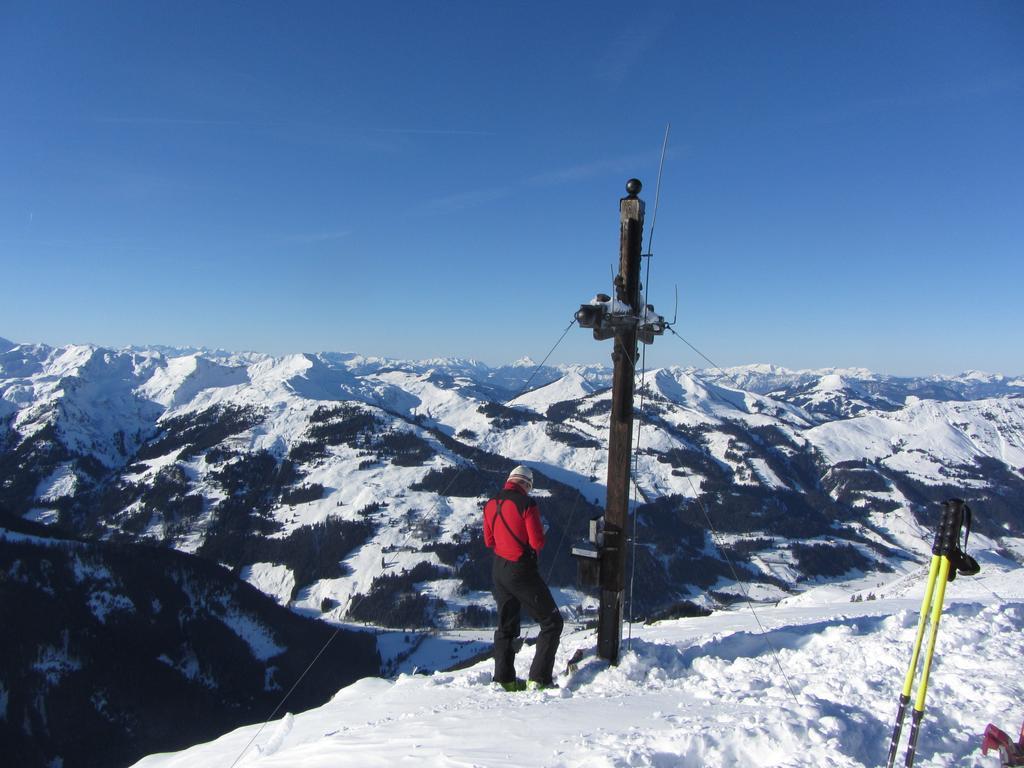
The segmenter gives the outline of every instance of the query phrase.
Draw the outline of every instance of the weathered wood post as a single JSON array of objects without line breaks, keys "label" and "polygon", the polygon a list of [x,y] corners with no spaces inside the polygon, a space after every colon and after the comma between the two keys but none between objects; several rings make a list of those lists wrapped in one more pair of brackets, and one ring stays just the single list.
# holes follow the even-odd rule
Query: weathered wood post
[{"label": "weathered wood post", "polygon": [[579,559],[580,581],[586,586],[599,588],[600,600],[598,623],[598,656],[614,664],[618,663],[624,608],[625,571],[631,473],[634,384],[639,342],[650,345],[669,326],[651,305],[641,305],[640,269],[645,207],[638,195],[642,187],[640,180],[631,179],[626,183],[627,197],[620,199],[620,269],[615,281],[615,298],[599,293],[589,303],[581,304],[575,316],[580,328],[591,329],[596,341],[614,339],[613,358],[614,365],[607,482],[607,496],[602,528],[592,520],[589,541],[573,548],[572,554]]},{"label": "weathered wood post", "polygon": [[[629,510],[635,370],[638,351],[636,324],[631,324],[615,331],[612,357],[614,365],[604,532],[605,540],[600,567],[600,601],[598,631],[598,656],[617,665],[622,633],[626,553]],[[642,187],[640,180],[630,179],[626,186],[628,195],[620,200],[620,271],[615,281],[617,301],[629,306],[632,315],[640,312],[640,269],[645,207],[638,195]]]}]

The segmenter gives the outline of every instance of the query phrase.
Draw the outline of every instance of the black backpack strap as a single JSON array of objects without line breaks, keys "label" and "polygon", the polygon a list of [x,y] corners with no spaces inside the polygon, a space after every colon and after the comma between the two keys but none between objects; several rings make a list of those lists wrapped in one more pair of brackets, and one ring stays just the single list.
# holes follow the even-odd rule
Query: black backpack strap
[{"label": "black backpack strap", "polygon": [[523,550],[524,555],[535,553],[532,547],[527,543],[522,541],[511,528],[505,519],[502,512],[502,508],[504,501],[512,501],[516,507],[521,517],[525,516],[525,511],[522,507],[522,503],[510,493],[504,491],[492,499],[496,504],[496,517],[500,519],[507,531]]},{"label": "black backpack strap", "polygon": [[527,510],[531,505],[531,500],[523,494],[518,492],[506,490],[502,490],[497,497],[503,500],[511,501],[516,507],[520,517],[524,517]]}]

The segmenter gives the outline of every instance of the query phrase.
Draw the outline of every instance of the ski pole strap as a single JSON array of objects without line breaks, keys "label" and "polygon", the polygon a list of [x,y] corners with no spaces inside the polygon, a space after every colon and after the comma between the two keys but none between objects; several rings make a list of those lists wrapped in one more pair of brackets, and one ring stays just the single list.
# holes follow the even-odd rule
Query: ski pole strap
[{"label": "ski pole strap", "polygon": [[[943,503],[943,514],[932,551],[933,555],[948,558],[951,563],[949,581],[955,580],[957,574],[974,575],[980,571],[980,567],[976,560],[964,552],[969,537],[972,520],[971,508],[962,499],[952,499]],[[960,545],[960,529],[964,529],[963,550]]]}]

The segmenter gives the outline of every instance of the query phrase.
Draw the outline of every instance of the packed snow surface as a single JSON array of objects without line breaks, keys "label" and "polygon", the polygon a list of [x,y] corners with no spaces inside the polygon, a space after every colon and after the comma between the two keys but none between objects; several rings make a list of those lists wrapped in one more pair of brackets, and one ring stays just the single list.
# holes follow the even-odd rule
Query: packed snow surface
[{"label": "packed snow surface", "polygon": [[[797,604],[739,608],[714,615],[633,627],[617,668],[593,658],[594,634],[590,630],[565,634],[556,667],[560,671],[577,648],[587,652],[577,668],[559,676],[560,690],[509,694],[490,684],[491,663],[486,661],[461,671],[364,679],[345,689],[319,709],[244,728],[180,753],[148,756],[138,768],[219,768],[230,766],[321,768],[344,766],[722,766],[877,766],[885,763],[892,723],[915,635],[925,579],[921,578],[913,584],[901,578],[900,597],[850,602],[851,592],[832,585],[803,595]],[[989,721],[1014,734],[1024,714],[1024,688],[1020,663],[1024,650],[1024,569],[994,553],[988,553],[981,577],[962,577],[948,585],[916,762],[917,766],[996,766],[999,759],[980,754],[981,736]],[[534,650],[527,645],[517,657],[518,672],[525,676]]]}]

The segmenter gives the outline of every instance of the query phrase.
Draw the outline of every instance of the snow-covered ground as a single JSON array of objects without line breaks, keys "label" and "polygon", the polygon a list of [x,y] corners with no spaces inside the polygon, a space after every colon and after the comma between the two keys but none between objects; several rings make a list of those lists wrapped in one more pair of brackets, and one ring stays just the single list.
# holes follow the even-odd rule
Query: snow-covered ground
[{"label": "snow-covered ground", "polygon": [[[594,631],[566,634],[558,655],[559,670],[578,648],[588,652],[576,670],[560,676],[558,691],[508,694],[490,685],[490,661],[460,671],[361,680],[318,709],[243,728],[180,753],[146,757],[138,768],[224,768],[232,765],[301,768],[401,766],[877,766],[885,763],[893,717],[915,634],[925,579],[911,585],[900,575],[901,588],[880,593],[904,596],[851,602],[860,585],[845,589],[832,585],[802,594],[799,600],[774,606],[742,607],[709,616],[635,627],[617,668],[593,658]],[[990,553],[979,577],[961,577],[948,585],[916,766],[998,766],[997,756],[980,754],[981,736],[988,721],[1015,735],[1024,713],[1024,568]],[[450,644],[466,639],[431,639],[438,666],[453,653]],[[517,668],[524,677],[534,651],[527,645],[517,658]]]}]

